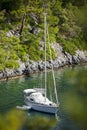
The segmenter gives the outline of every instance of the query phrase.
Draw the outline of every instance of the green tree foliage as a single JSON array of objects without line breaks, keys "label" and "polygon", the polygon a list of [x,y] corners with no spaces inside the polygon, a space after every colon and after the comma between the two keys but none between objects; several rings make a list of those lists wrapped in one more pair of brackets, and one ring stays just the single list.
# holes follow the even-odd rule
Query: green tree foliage
[{"label": "green tree foliage", "polygon": [[[6,65],[4,64],[4,60],[7,60],[7,62],[14,60],[15,62],[20,59],[23,61],[26,61],[26,55],[29,55],[30,59],[35,60],[41,60],[44,54],[43,55],[44,47],[43,43],[44,37],[44,10],[46,13],[47,17],[47,21],[49,33],[50,41],[51,43],[58,42],[63,46],[64,50],[72,54],[75,54],[75,51],[78,49],[86,50],[87,48],[87,23],[87,16],[86,18],[87,12],[87,0],[81,0],[79,3],[79,0],[47,0],[49,1],[43,0],[45,1],[39,0],[3,0],[1,1],[0,2],[0,48],[1,52],[5,52],[5,55],[1,56],[0,64],[1,66],[3,65],[4,66],[0,68],[4,68]],[[54,51],[52,51],[52,54],[55,59],[56,55]],[[49,59],[49,53],[47,50],[47,59]],[[11,32],[11,36],[6,36]]]},{"label": "green tree foliage", "polygon": [[[5,31],[0,31],[0,65],[1,67],[2,65],[1,70],[7,67],[8,68],[14,69],[15,68],[19,67],[19,63],[18,65],[17,61],[21,56],[22,61],[24,58],[22,57],[25,57],[26,53],[23,47],[21,47],[23,46],[19,44],[20,42],[19,38],[15,37],[16,36],[8,37],[7,38]],[[20,55],[19,53],[20,51]]]},{"label": "green tree foliage", "polygon": [[15,1],[11,0],[3,0],[1,1],[0,2],[0,8],[1,10],[6,9],[7,13],[8,12],[12,10],[15,10],[19,8],[21,6],[22,0],[13,0]]},{"label": "green tree foliage", "polygon": [[[46,130],[51,130],[54,126],[55,128],[56,123],[56,119],[52,118],[53,119],[49,119],[45,117],[38,116],[30,117],[25,114],[27,113],[23,113],[25,112],[19,110],[19,111],[14,109],[10,111],[3,116],[0,116],[0,130],[10,130],[8,129],[15,130],[19,130],[25,128],[23,129],[30,130],[41,130],[45,129]],[[20,120],[21,118],[21,122]]]},{"label": "green tree foliage", "polygon": [[72,3],[74,5],[79,7],[80,6],[85,6],[83,5],[87,4],[87,0],[79,0],[81,1],[77,0],[61,0],[63,5],[63,6],[67,6],[68,3]]}]

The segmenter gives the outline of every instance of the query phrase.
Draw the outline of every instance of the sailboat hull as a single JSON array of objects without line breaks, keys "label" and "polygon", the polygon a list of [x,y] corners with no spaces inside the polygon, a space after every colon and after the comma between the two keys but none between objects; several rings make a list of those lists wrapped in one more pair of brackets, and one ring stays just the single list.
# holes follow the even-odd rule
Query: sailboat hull
[{"label": "sailboat hull", "polygon": [[58,110],[58,107],[54,106],[47,105],[43,104],[34,103],[30,102],[25,102],[27,105],[31,107],[31,109],[38,111],[52,114],[56,114]]}]

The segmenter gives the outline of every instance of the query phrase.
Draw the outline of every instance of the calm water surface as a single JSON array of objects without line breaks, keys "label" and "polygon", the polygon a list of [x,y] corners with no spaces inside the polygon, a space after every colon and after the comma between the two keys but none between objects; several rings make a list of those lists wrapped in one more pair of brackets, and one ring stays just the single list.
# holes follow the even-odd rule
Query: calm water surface
[{"label": "calm water surface", "polygon": [[[19,106],[24,105],[24,103],[23,90],[29,88],[33,88],[39,86],[37,87],[43,86],[44,74],[42,73],[38,73],[40,74],[34,74],[30,76],[32,77],[24,77],[12,80],[6,81],[4,81],[0,82],[0,113],[2,114],[13,108],[15,108],[18,104]],[[66,126],[68,124],[68,126],[69,130],[75,130],[74,124],[69,122],[73,119],[71,119],[67,122],[70,117],[68,116],[67,111],[69,109],[64,109],[68,107],[64,107],[65,99],[70,92],[71,98],[73,94],[75,94],[76,89],[75,82],[77,82],[76,76],[78,73],[79,71],[79,75],[78,76],[80,81],[82,79],[81,75],[82,75],[82,71],[86,70],[85,71],[87,72],[87,66],[87,65],[78,65],[80,66],[69,67],[65,67],[55,71],[55,74],[57,86],[57,91],[60,104],[60,105],[59,109],[58,114],[61,120],[62,120],[60,124],[56,129],[62,130],[64,125]],[[49,89],[48,87],[48,95],[50,98],[50,94],[52,94],[52,96],[54,99],[54,93],[51,93],[51,90],[53,91],[52,84],[51,76],[51,72],[48,72],[47,74],[48,78],[47,82],[48,86],[50,86],[51,89]],[[87,74],[86,72],[86,75],[83,75],[84,76],[83,79],[85,79],[87,78]],[[68,75],[68,72],[70,76],[66,76]],[[73,73],[73,77],[72,75]],[[78,87],[77,88],[78,90]],[[74,93],[71,93],[72,92]]]}]

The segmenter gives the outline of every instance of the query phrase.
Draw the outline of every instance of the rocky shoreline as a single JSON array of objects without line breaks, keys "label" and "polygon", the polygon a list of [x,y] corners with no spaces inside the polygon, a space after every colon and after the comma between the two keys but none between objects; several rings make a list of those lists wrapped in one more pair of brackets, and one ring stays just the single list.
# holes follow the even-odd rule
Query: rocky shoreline
[{"label": "rocky shoreline", "polygon": [[[53,48],[54,48],[57,53],[57,58],[54,60],[47,61],[46,67],[48,68],[46,69],[51,69],[51,68],[53,64],[53,67],[57,69],[66,65],[70,65],[82,63],[86,63],[87,61],[87,51],[83,51],[77,50],[75,55],[70,55],[69,53],[65,52],[63,52],[63,48],[58,44],[54,44]],[[37,61],[39,62],[30,61],[28,58],[27,62],[24,63],[20,61],[18,61],[20,65],[20,67],[18,68],[16,68],[13,70],[7,68],[6,67],[4,71],[0,71],[0,80],[6,80],[15,78],[19,77],[23,75],[29,75],[36,72],[44,71],[44,64],[46,64],[42,61]]]}]

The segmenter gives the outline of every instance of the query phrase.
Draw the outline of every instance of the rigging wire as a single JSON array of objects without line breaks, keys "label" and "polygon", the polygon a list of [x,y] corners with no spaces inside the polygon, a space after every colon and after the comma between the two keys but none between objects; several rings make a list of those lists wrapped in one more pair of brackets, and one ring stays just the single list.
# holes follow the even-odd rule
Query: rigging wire
[{"label": "rigging wire", "polygon": [[[52,65],[52,73],[54,85],[54,91],[55,91],[57,106],[59,103],[58,102],[58,98],[56,85],[55,74],[54,76],[53,64]],[[47,27],[47,31],[48,41],[50,53],[50,59],[52,62],[52,53],[50,43],[49,35],[48,30],[48,25]]]},{"label": "rigging wire", "polygon": [[47,88],[47,84],[46,86],[47,80],[46,67],[46,12],[44,12],[44,48],[45,52],[44,50],[45,60],[45,98],[47,95],[47,90],[46,92]]}]

